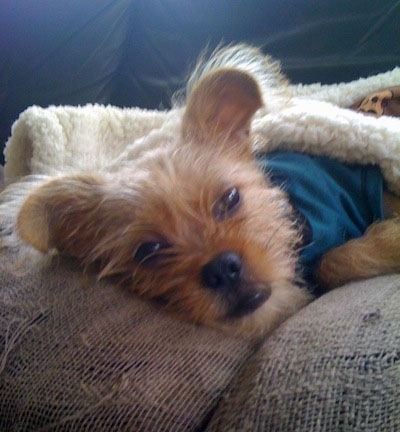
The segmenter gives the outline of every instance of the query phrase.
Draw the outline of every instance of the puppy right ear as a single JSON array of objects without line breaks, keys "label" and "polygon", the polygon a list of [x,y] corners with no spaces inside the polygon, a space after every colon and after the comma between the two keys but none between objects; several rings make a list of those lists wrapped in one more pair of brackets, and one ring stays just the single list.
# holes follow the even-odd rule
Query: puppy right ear
[{"label": "puppy right ear", "polygon": [[247,137],[253,115],[262,105],[262,95],[258,84],[250,74],[236,69],[225,68],[211,72],[202,77],[190,94],[183,119],[182,134],[184,138],[192,137],[203,140],[213,139],[226,141],[226,138],[236,141],[241,141]]},{"label": "puppy right ear", "polygon": [[38,250],[45,253],[55,248],[65,251],[74,256],[80,256],[85,254],[90,246],[93,234],[93,226],[99,226],[96,222],[99,218],[98,209],[101,205],[104,195],[101,179],[91,176],[62,177],[48,181],[31,192],[23,204],[18,214],[16,226],[18,234],[22,240]]}]

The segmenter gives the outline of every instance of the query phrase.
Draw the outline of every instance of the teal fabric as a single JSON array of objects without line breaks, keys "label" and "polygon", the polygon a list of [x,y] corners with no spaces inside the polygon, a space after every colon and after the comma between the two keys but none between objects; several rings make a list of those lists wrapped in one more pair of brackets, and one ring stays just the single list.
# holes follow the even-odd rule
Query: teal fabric
[{"label": "teal fabric", "polygon": [[293,206],[304,219],[306,236],[305,243],[300,255],[300,266],[304,278],[316,291],[322,287],[315,287],[312,275],[315,267],[323,254],[330,249],[340,245],[351,239],[360,237],[372,223],[383,218],[383,190],[384,186],[383,177],[379,168],[374,165],[347,165],[325,157],[315,157],[298,153],[284,152],[268,153],[257,158],[261,168],[270,178],[274,184],[278,185],[286,191]]}]

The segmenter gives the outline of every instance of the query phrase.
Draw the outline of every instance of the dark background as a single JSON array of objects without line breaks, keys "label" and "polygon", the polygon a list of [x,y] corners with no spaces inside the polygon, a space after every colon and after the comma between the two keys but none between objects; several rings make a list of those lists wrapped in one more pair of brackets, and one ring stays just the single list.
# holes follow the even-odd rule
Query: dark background
[{"label": "dark background", "polygon": [[351,80],[389,70],[400,64],[400,1],[386,0],[66,0],[2,0],[0,4],[0,148],[4,145],[11,132],[11,125],[25,108],[33,104],[45,107],[52,104],[74,104],[97,103],[165,109],[169,107],[171,95],[180,87],[200,52],[208,45],[211,49],[219,43],[246,42],[261,46],[265,52],[281,60],[284,71],[293,82],[315,82],[330,83]]}]

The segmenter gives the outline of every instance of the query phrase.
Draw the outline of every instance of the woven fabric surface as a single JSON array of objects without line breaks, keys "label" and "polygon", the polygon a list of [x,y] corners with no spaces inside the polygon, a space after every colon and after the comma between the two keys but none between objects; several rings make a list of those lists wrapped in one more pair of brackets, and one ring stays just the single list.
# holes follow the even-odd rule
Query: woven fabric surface
[{"label": "woven fabric surface", "polygon": [[262,346],[236,377],[233,384],[225,395],[206,430],[210,432],[256,431],[271,432],[308,432],[312,431],[337,432],[399,432],[400,426],[400,275],[394,275],[355,283],[328,293],[310,305],[280,327]]},{"label": "woven fabric surface", "polygon": [[166,315],[122,289],[94,281],[90,276],[83,276],[71,262],[53,263],[51,269],[37,269],[23,275],[15,275],[9,269],[14,267],[11,254],[1,253],[0,261],[0,431],[186,431],[199,430],[206,421],[221,394],[253,348],[250,343],[230,338],[211,330],[184,323]]},{"label": "woven fabric surface", "polygon": [[388,276],[352,284],[324,295],[290,319],[254,350],[254,345],[176,320],[120,288],[94,281],[91,276],[83,276],[72,261],[53,262],[51,270],[44,268],[20,275],[15,274],[12,254],[2,252],[0,258],[0,431],[199,431],[205,429],[212,432],[245,431],[287,432],[334,431],[400,431],[400,275]]}]

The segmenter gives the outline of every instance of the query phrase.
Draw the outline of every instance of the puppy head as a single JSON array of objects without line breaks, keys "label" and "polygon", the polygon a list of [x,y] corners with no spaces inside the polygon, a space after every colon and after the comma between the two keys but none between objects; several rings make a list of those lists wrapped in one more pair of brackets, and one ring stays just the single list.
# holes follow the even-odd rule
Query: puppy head
[{"label": "puppy head", "polygon": [[257,336],[270,330],[308,301],[307,295],[293,284],[298,234],[291,221],[290,209],[283,193],[269,183],[259,171],[252,157],[249,130],[252,116],[261,105],[261,96],[256,82],[249,75],[236,70],[226,69],[208,73],[192,91],[183,118],[181,132],[174,143],[153,151],[132,166],[112,174],[74,176],[55,178],[33,191],[22,206],[16,223],[20,238],[44,253],[54,248],[78,258],[85,265],[96,263],[100,266],[100,276],[120,275],[142,296],[160,300],[167,308],[192,321],[220,328],[235,333]]}]

